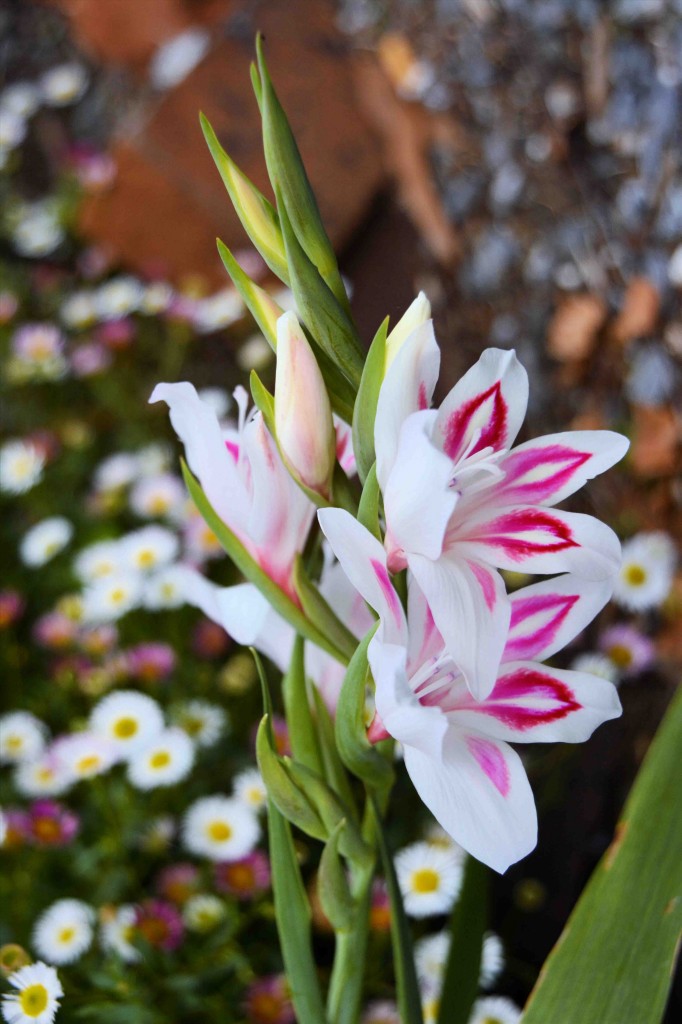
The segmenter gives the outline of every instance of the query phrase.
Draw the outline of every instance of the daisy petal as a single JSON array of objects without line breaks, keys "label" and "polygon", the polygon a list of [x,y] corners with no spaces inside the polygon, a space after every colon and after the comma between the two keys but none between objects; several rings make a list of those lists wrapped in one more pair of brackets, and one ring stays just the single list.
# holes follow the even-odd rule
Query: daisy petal
[{"label": "daisy petal", "polygon": [[329,508],[317,511],[320,525],[334,553],[351,583],[378,614],[382,624],[383,639],[394,643],[406,641],[407,633],[406,619],[399,597],[392,584],[386,563],[386,553],[380,542],[364,527],[346,511],[338,508]]},{"label": "daisy petal", "polygon": [[544,661],[564,647],[590,623],[609,600],[613,589],[612,580],[587,581],[570,573],[520,589],[511,595],[511,623],[503,661],[530,660]]},{"label": "daisy petal", "polygon": [[498,451],[511,447],[525,416],[528,397],[528,380],[526,372],[514,352],[492,348],[484,351],[479,360],[449,392],[439,410],[433,439],[455,463],[465,454],[470,455],[488,447]]},{"label": "daisy petal", "polygon": [[529,853],[537,843],[537,818],[532,791],[519,756],[506,744],[474,732],[463,733],[453,728],[448,731],[443,747],[442,759],[438,760],[413,746],[405,746],[405,766],[417,791],[444,830],[470,854],[500,873]]},{"label": "daisy petal", "polygon": [[402,345],[390,366],[380,389],[375,422],[375,443],[377,474],[380,486],[383,491],[396,458],[400,428],[407,417],[416,411],[428,409],[437,380],[440,366],[440,353],[433,330],[433,325],[430,320],[415,329]]},{"label": "daisy petal", "polygon": [[545,436],[518,446],[500,461],[499,467],[504,473],[504,479],[486,494],[486,500],[495,505],[502,506],[521,504],[554,505],[579,489],[589,480],[609,469],[624,456],[629,446],[628,438],[610,431],[574,431]]},{"label": "daisy petal", "polygon": [[487,699],[479,703],[465,697],[466,707],[460,697],[460,707],[447,709],[452,719],[463,729],[474,729],[497,740],[513,742],[581,742],[589,738],[597,725],[620,716],[622,709],[615,687],[608,681],[582,672],[554,669],[538,663],[524,661],[504,665],[493,691]]},{"label": "daisy petal", "polygon": [[509,600],[499,574],[473,558],[467,560],[444,555],[436,563],[417,555],[410,558],[410,568],[431,609],[435,623],[443,638],[448,652],[462,672],[473,695],[478,699],[486,697],[493,688],[507,636],[511,612]]},{"label": "daisy petal", "polygon": [[450,535],[446,544],[451,540],[459,542],[457,546],[461,554],[476,558],[502,569],[533,573],[545,573],[574,572],[587,579],[604,579],[614,575],[620,566],[620,544],[615,534],[608,526],[591,516],[530,506],[519,506],[513,508],[476,513]]}]

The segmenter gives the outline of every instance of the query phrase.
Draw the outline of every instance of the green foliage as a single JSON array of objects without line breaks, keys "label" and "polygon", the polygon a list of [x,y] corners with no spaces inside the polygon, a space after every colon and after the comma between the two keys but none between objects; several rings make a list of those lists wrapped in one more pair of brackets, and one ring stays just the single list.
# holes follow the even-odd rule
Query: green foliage
[{"label": "green foliage", "polygon": [[442,984],[438,1024],[467,1024],[477,994],[484,934],[487,922],[487,889],[488,869],[474,858],[468,856],[465,864],[463,884],[449,923],[450,947]]},{"label": "green foliage", "polygon": [[365,363],[355,403],[352,422],[353,444],[360,479],[364,483],[375,461],[374,429],[379,393],[384,378],[386,358],[386,343],[389,321],[387,316],[380,326],[371,344]]}]

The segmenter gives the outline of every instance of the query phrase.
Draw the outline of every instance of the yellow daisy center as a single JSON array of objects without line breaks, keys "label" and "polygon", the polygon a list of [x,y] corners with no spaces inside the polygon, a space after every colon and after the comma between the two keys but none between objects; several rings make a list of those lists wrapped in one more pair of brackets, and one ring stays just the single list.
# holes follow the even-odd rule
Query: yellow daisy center
[{"label": "yellow daisy center", "polygon": [[159,495],[151,498],[149,502],[149,510],[152,515],[163,515],[168,509],[169,505],[168,500],[163,496]]},{"label": "yellow daisy center", "polygon": [[608,657],[620,668],[628,668],[632,663],[633,658],[631,649],[623,644],[613,644],[608,650]]},{"label": "yellow daisy center", "polygon": [[47,989],[41,984],[33,984],[24,989],[19,996],[19,1004],[23,1013],[29,1017],[38,1017],[47,1008],[49,1000]]},{"label": "yellow daisy center", "polygon": [[171,762],[171,755],[166,751],[159,751],[150,757],[150,766],[154,769],[160,769],[165,767]]},{"label": "yellow daisy center", "polygon": [[111,600],[114,604],[118,604],[124,601],[126,597],[126,590],[121,587],[113,589],[110,596]]},{"label": "yellow daisy center", "polygon": [[627,566],[624,572],[624,577],[627,583],[632,586],[640,586],[647,580],[647,574],[644,568],[641,565],[633,564],[628,566]]},{"label": "yellow daisy center", "polygon": [[6,741],[6,745],[8,749],[13,752],[21,750],[23,743],[23,737],[16,735],[10,735]]},{"label": "yellow daisy center", "polygon": [[101,763],[98,755],[93,754],[84,757],[79,760],[76,765],[76,770],[80,775],[85,775],[95,771]]},{"label": "yellow daisy center", "polygon": [[75,929],[73,926],[64,928],[59,932],[58,937],[58,941],[62,943],[67,943],[71,942],[75,935]]},{"label": "yellow daisy center", "polygon": [[224,842],[230,839],[232,835],[232,829],[225,821],[214,821],[208,825],[207,830],[210,839],[216,842]]},{"label": "yellow daisy center", "polygon": [[440,880],[439,874],[434,870],[430,868],[423,868],[414,872],[412,876],[412,886],[414,891],[418,893],[429,893],[434,892],[439,888]]},{"label": "yellow daisy center", "polygon": [[149,549],[146,549],[139,552],[138,557],[138,563],[141,568],[148,568],[153,567],[156,562],[156,556],[153,550]]},{"label": "yellow daisy center", "polygon": [[120,739],[127,739],[135,735],[139,728],[138,723],[134,718],[127,716],[129,717],[123,717],[116,721],[113,727],[113,731],[116,737]]}]

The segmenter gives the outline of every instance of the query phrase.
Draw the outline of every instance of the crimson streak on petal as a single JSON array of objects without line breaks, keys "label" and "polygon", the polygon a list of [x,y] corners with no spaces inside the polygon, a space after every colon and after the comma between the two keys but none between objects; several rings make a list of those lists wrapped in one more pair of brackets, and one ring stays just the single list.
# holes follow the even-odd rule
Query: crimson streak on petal
[{"label": "crimson streak on petal", "polygon": [[[466,537],[467,540],[480,541],[503,550],[510,559],[519,562],[530,555],[556,552],[580,546],[573,538],[569,526],[542,509],[522,509],[506,513],[485,524],[483,530],[479,535]],[[546,539],[531,539],[533,533],[539,537],[543,534],[548,535]]]},{"label": "crimson streak on petal", "polygon": [[472,701],[466,709],[494,717],[509,727],[520,731],[524,731],[565,718],[570,714],[581,709],[582,705],[576,699],[573,690],[565,683],[540,671],[526,668],[521,668],[499,678],[491,695],[486,701],[477,704]]},{"label": "crimson streak on petal", "polygon": [[487,402],[491,407],[487,414],[487,422],[481,426],[480,436],[468,455],[472,455],[482,449],[491,446],[496,452],[505,446],[507,435],[508,407],[501,393],[501,382],[498,380],[487,389],[474,397],[453,412],[449,418],[445,429],[444,450],[449,457],[456,459],[462,455],[468,433],[474,419],[479,416]]}]

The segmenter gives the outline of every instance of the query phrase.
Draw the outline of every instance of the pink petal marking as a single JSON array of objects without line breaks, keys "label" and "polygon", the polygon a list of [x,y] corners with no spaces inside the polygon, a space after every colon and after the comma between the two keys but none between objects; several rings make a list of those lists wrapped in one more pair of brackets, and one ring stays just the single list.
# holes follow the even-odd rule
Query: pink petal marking
[{"label": "pink petal marking", "polygon": [[[579,594],[540,594],[526,598],[522,597],[512,600],[512,607],[509,638],[505,649],[504,658],[506,662],[533,658],[540,651],[553,642],[566,617],[579,599]],[[535,620],[530,631],[522,632],[529,629],[529,620]]]},{"label": "pink petal marking", "polygon": [[585,452],[556,444],[545,447],[531,448],[511,453],[504,461],[505,478],[497,493],[503,493],[505,498],[523,503],[539,503],[546,500],[563,488],[569,481],[578,469],[593,457],[591,452]]},{"label": "pink petal marking", "polygon": [[235,441],[225,440],[225,446],[229,454],[230,454],[236,463],[239,459],[239,446]]},{"label": "pink petal marking", "polygon": [[370,559],[371,565],[392,614],[399,628],[402,623],[402,608],[397,594],[390,580],[387,570],[382,563],[374,559]]},{"label": "pink petal marking", "polygon": [[507,675],[499,677],[491,696],[481,703],[469,702],[466,709],[494,717],[507,726],[521,732],[559,720],[582,708],[573,691],[567,684],[541,671],[528,668],[518,668]]},{"label": "pink petal marking", "polygon": [[487,420],[480,428],[481,432],[477,442],[467,455],[472,455],[478,451],[489,446],[496,451],[504,447],[507,436],[508,407],[501,390],[501,382],[498,380],[487,389],[465,403],[453,412],[448,419],[444,431],[444,452],[454,460],[460,455],[470,428],[476,429],[476,421]]},{"label": "pink petal marking", "polygon": [[428,409],[429,404],[427,394],[426,388],[426,384],[422,381],[419,385],[418,392],[418,409],[423,410]]},{"label": "pink petal marking", "polygon": [[467,540],[480,541],[503,550],[510,559],[520,562],[529,555],[556,552],[579,546],[574,540],[569,526],[543,509],[519,509],[504,514],[484,524],[482,533],[476,536],[466,536]]},{"label": "pink petal marking", "polygon": [[367,737],[370,743],[374,744],[390,737],[390,733],[386,729],[379,715],[375,712],[371,723],[367,731]]},{"label": "pink petal marking", "polygon": [[489,610],[492,611],[496,603],[496,594],[494,580],[490,572],[477,562],[467,561],[468,565],[482,590],[485,602]]},{"label": "pink petal marking", "polygon": [[503,755],[496,745],[489,741],[478,737],[466,736],[466,743],[469,751],[475,759],[479,766],[504,798],[509,794],[511,782],[509,771]]}]

